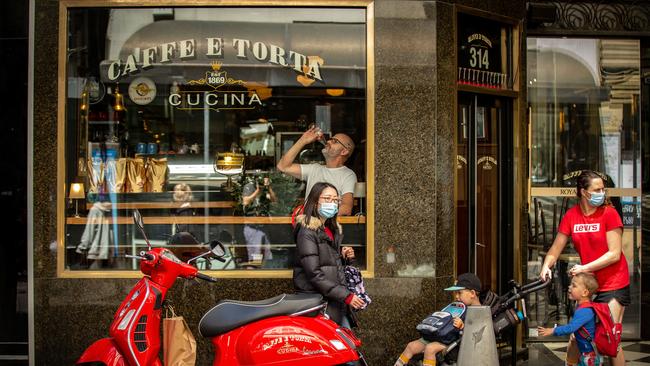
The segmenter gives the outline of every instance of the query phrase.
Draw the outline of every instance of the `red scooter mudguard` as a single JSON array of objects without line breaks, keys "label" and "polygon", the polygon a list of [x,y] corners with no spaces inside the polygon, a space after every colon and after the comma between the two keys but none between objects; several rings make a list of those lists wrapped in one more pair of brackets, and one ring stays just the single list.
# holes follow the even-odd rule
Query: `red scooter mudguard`
[{"label": "red scooter mudguard", "polygon": [[357,360],[359,356],[356,348],[361,342],[350,332],[339,328],[336,323],[320,315],[316,317],[282,316],[269,318],[251,323],[228,332],[212,339],[215,350],[214,366],[258,365],[291,366],[303,365],[318,366],[335,365]]},{"label": "red scooter mudguard", "polygon": [[162,303],[166,289],[146,277],[144,277],[135,285],[118,310],[109,331],[114,343],[125,359],[125,364],[135,366],[161,365],[158,355],[161,346],[160,333],[161,311]]},{"label": "red scooter mudguard", "polygon": [[87,348],[76,363],[76,365],[81,365],[85,363],[89,363],[100,362],[108,366],[127,366],[123,356],[119,352],[114,343],[112,338],[104,338],[95,342]]}]

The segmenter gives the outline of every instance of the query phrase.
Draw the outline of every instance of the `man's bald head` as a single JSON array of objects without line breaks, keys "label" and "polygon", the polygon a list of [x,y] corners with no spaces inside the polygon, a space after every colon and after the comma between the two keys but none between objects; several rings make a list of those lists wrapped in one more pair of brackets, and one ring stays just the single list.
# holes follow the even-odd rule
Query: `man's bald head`
[{"label": "man's bald head", "polygon": [[333,138],[339,141],[347,151],[346,158],[346,159],[350,157],[353,152],[355,147],[355,145],[353,141],[348,135],[341,133],[334,135]]}]

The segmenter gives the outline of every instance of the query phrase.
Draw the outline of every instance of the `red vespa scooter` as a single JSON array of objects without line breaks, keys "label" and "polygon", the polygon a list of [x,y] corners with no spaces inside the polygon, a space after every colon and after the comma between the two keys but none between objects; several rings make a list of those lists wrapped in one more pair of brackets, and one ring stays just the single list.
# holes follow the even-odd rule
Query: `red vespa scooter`
[{"label": "red vespa scooter", "polygon": [[[199,332],[205,337],[210,337],[214,346],[214,366],[263,365],[285,366],[302,365],[336,365],[352,362],[368,366],[357,348],[362,344],[350,330],[340,327],[326,316],[323,310],[327,305],[320,294],[283,294],[266,300],[250,302],[223,300],[205,314],[199,324]],[[141,252],[139,256],[129,256],[141,260],[140,267],[145,276],[135,285],[117,310],[109,331],[110,337],[99,340],[88,347],[75,365],[140,366],[157,366],[162,364],[158,357],[160,346],[160,326],[163,303],[166,294],[179,276],[188,279],[197,278],[216,283],[215,278],[200,273],[189,263],[198,258],[212,254],[219,260],[226,254],[222,244],[215,240],[210,243],[211,250],[184,263],[166,248],[152,248],[146,236],[141,215],[136,209],[133,216],[148,245],[148,250]]]}]

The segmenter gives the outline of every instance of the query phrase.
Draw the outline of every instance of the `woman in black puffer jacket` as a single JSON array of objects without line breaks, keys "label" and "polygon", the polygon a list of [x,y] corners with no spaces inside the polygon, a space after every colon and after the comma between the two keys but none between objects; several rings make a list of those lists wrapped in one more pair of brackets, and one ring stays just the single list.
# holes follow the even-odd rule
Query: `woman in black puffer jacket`
[{"label": "woman in black puffer jacket", "polygon": [[297,246],[297,253],[293,276],[294,286],[297,292],[314,293],[320,293],[328,300],[327,315],[340,325],[350,328],[350,323],[348,317],[348,305],[356,309],[362,307],[365,302],[349,291],[345,285],[344,268],[342,262],[343,258],[350,259],[354,258],[354,250],[350,247],[341,248],[342,234],[341,226],[337,222],[338,206],[340,202],[336,188],[328,183],[319,182],[314,185],[308,196],[304,206],[303,214],[296,217],[296,225],[294,229],[294,235]]}]

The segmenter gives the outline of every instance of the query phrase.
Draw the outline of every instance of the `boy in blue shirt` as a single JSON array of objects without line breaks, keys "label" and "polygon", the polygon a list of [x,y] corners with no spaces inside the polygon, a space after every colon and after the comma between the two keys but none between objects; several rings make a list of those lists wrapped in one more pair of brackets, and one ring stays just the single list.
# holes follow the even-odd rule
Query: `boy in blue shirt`
[{"label": "boy in blue shirt", "polygon": [[[583,273],[579,273],[573,277],[568,290],[569,298],[576,301],[578,306],[571,321],[566,325],[549,328],[538,327],[538,332],[540,336],[545,336],[554,335],[558,336],[567,335],[573,333],[580,353],[578,363],[579,366],[598,366],[602,364],[602,357],[596,353],[591,343],[581,334],[580,329],[584,326],[589,334],[595,334],[596,323],[596,316],[594,310],[590,307],[580,307],[580,305],[590,302],[592,296],[598,288],[598,283],[593,274]],[[574,363],[569,362],[567,357],[567,365],[574,365]]]}]

